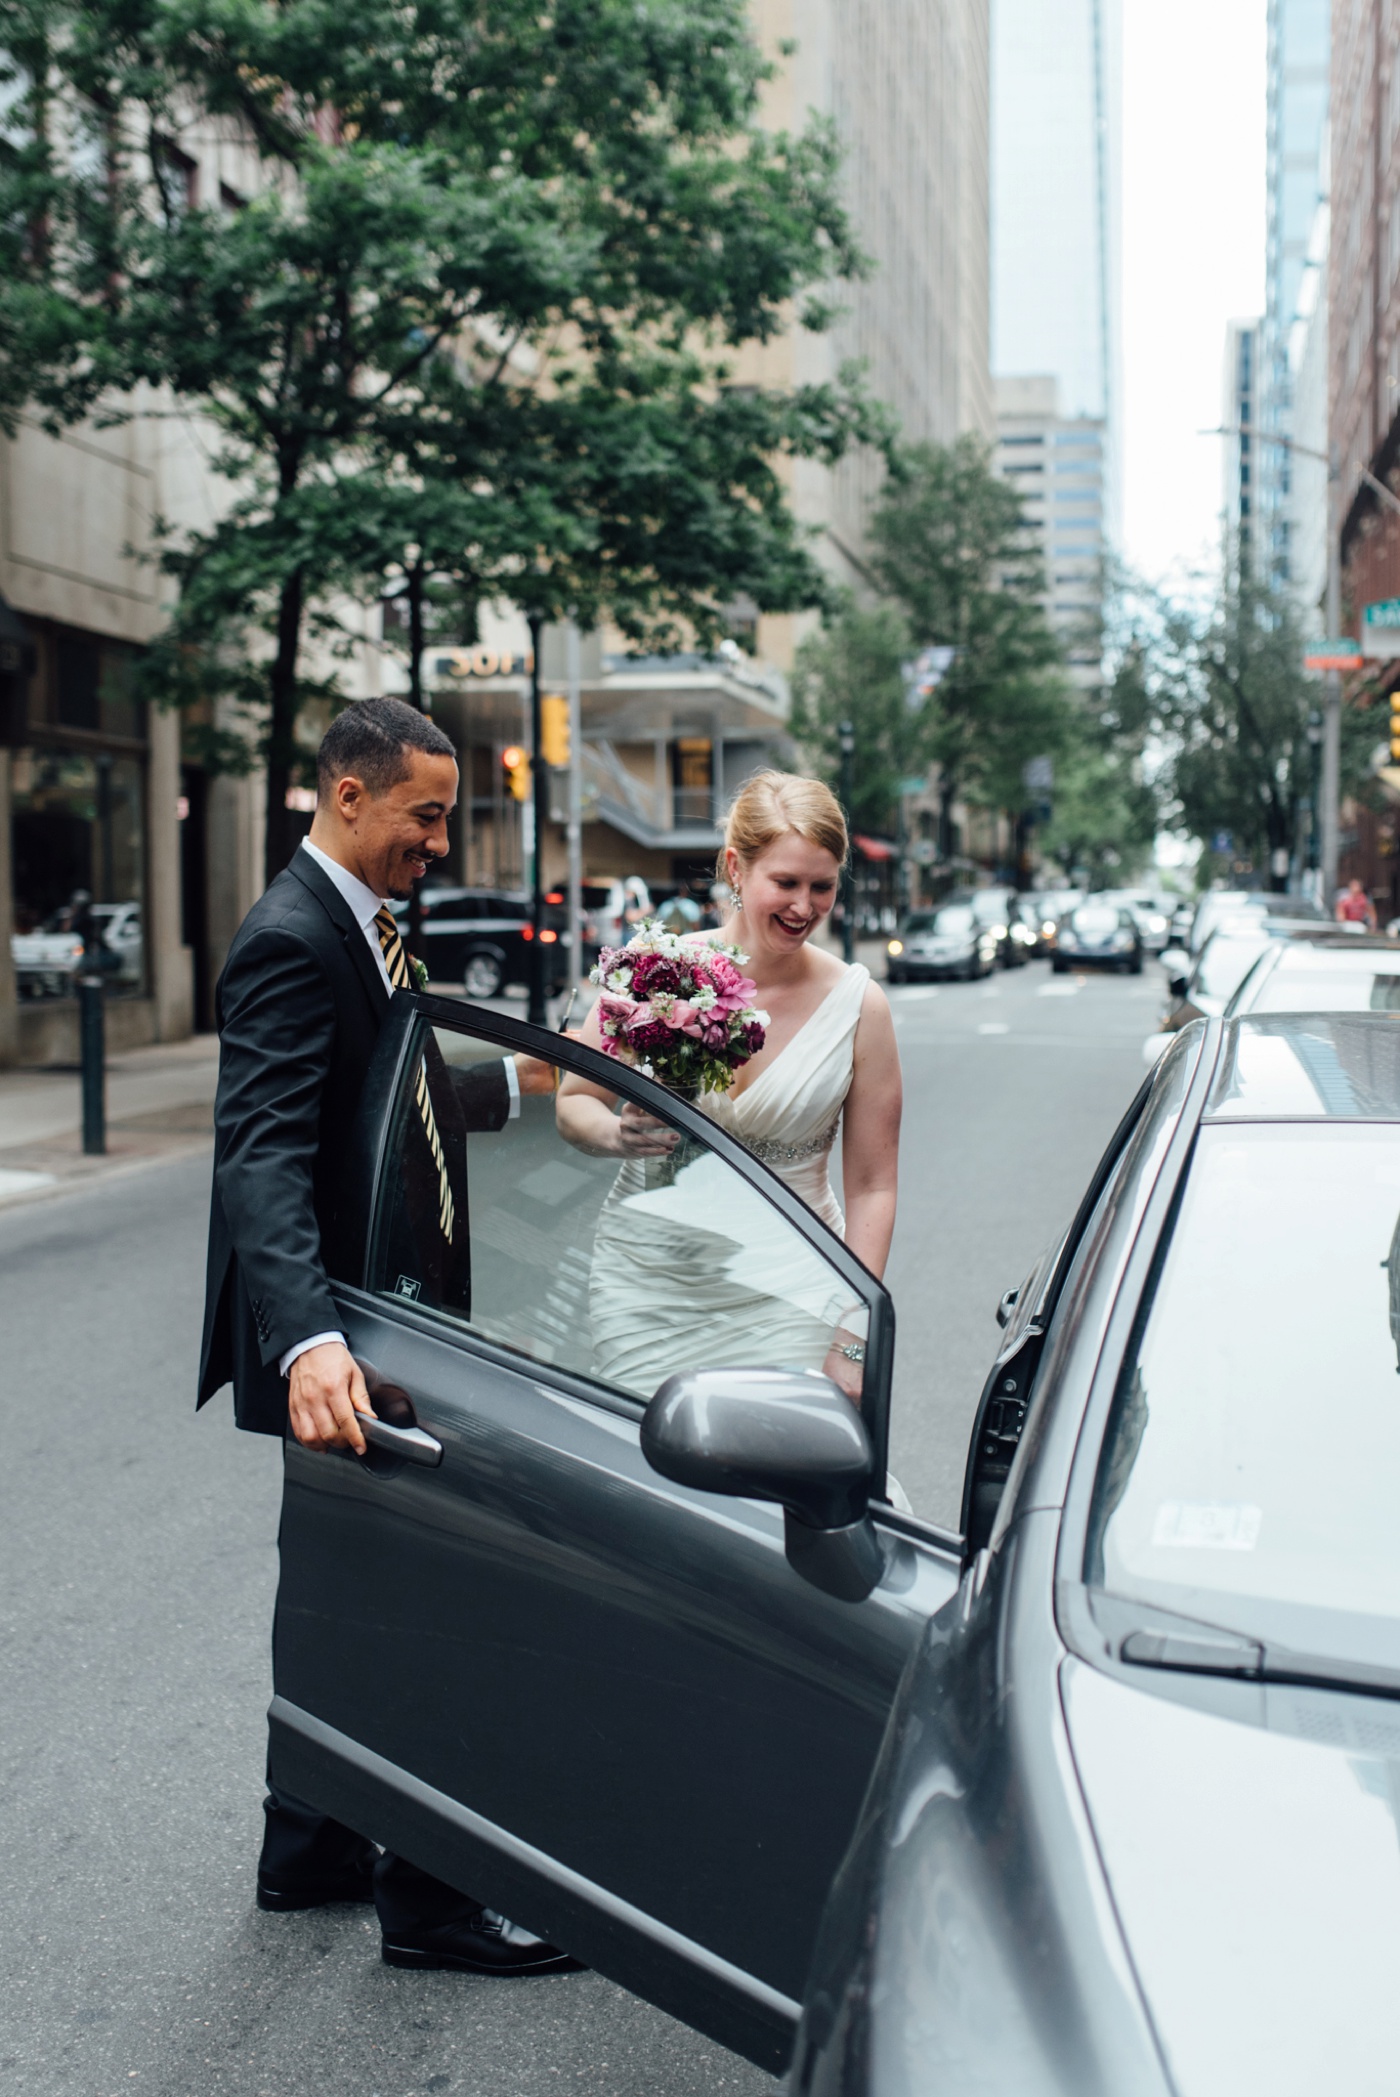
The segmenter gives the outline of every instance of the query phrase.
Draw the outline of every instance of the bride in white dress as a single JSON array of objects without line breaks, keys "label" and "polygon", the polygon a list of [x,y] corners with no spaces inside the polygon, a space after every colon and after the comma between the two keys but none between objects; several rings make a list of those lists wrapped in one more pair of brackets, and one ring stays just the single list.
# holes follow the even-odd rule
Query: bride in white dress
[{"label": "bride in white dress", "polygon": [[[785,1180],[877,1277],[883,1275],[894,1225],[902,1096],[900,1070],[889,1004],[866,970],[810,943],[834,905],[849,840],[838,803],[820,782],[766,771],[745,783],[730,812],[721,864],[733,898],[733,912],[716,937],[743,950],[756,988],[753,1003],[769,1015],[764,1048],[738,1070],[727,1093],[701,1095],[699,1107]],[[780,1359],[823,1369],[857,1402],[862,1384],[864,1325],[853,1304],[832,1300],[830,1270],[803,1250],[794,1233],[758,1198],[743,1204],[730,1176],[705,1157],[683,1168],[673,1185],[648,1190],[643,1160],[670,1155],[676,1134],[645,1111],[572,1074],[561,1083],[557,1108],[560,1131],[579,1149],[625,1160],[596,1233],[591,1310],[598,1368],[646,1396],[689,1350],[675,1320],[692,1311],[705,1328],[702,1358],[708,1366]],[[829,1160],[840,1131],[845,1215],[829,1182]],[[591,1046],[600,1041],[596,1007],[582,1031]]]}]

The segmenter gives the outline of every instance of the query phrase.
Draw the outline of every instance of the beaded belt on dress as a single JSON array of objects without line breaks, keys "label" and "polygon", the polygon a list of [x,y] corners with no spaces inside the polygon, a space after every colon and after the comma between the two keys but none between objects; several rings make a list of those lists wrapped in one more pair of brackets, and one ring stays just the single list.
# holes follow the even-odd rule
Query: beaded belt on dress
[{"label": "beaded belt on dress", "polygon": [[834,1142],[838,1123],[833,1122],[828,1129],[803,1144],[790,1145],[764,1138],[744,1139],[746,1148],[761,1162],[771,1165],[794,1165],[806,1162],[829,1150]]}]

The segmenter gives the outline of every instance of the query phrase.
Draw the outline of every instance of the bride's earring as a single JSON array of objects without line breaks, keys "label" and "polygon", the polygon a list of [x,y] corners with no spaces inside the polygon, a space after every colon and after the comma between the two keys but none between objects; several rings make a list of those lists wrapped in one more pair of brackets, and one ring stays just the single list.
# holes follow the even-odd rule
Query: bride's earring
[{"label": "bride's earring", "polygon": [[742,898],[739,889],[731,884],[729,891],[729,895],[732,909],[736,912],[742,911]]}]

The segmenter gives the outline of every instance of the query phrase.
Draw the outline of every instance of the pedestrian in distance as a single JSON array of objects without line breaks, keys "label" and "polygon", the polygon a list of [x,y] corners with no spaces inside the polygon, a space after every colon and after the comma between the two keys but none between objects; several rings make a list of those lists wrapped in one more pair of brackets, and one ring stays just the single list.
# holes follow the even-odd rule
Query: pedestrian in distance
[{"label": "pedestrian in distance", "polygon": [[1335,908],[1335,917],[1338,922],[1363,924],[1373,931],[1377,928],[1377,914],[1371,898],[1367,895],[1359,878],[1352,876],[1345,891],[1338,897]]},{"label": "pedestrian in distance", "polygon": [[[335,719],[319,749],[316,809],[309,837],[241,924],[215,992],[220,1048],[204,1326],[197,1404],[232,1382],[236,1424],[247,1431],[293,1436],[306,1450],[366,1452],[361,1416],[374,1417],[366,1382],[341,1333],[328,1277],[337,1184],[363,1085],[392,995],[413,981],[391,909],[444,853],[459,780],[453,745],[431,721],[400,700],[380,698],[351,705]],[[257,1904],[272,1913],[374,1899],[387,1963],[505,1975],[569,1970],[576,1962],[404,1857],[375,1849],[370,1830],[345,1826],[283,1787],[269,1758],[264,1840],[257,1875]],[[452,1196],[440,1129],[498,1130],[518,1111],[521,1092],[553,1090],[553,1066],[523,1055],[452,1072],[431,1047],[425,1054],[420,1128],[414,1134],[419,1236],[444,1274],[453,1264]]]}]

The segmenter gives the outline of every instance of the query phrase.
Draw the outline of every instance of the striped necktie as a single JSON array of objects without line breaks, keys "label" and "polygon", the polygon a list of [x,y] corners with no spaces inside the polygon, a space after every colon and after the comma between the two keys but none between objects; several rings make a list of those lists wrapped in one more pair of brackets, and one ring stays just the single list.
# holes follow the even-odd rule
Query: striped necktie
[{"label": "striped necktie", "polygon": [[[439,1177],[439,1225],[448,1244],[452,1243],[455,1208],[442,1144],[429,1092],[426,1060],[420,1060],[416,1097],[422,1124]],[[407,958],[392,911],[386,903],[376,912],[374,923],[391,985],[395,990],[411,988],[412,982]]]}]

